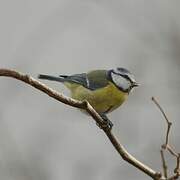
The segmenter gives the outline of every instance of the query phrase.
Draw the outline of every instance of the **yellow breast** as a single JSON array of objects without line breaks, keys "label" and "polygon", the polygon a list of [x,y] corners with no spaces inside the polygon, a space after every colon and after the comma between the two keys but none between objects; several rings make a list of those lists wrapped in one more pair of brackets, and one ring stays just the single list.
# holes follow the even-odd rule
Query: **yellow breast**
[{"label": "yellow breast", "polygon": [[69,89],[71,89],[72,98],[79,100],[87,100],[93,107],[97,112],[102,113],[106,112],[110,112],[117,108],[118,107],[127,99],[128,95],[128,93],[123,92],[118,89],[113,83],[109,83],[109,85],[103,88],[102,88],[92,91],[80,85],[78,85],[74,84],[71,88],[69,83],[65,85],[68,86]]}]

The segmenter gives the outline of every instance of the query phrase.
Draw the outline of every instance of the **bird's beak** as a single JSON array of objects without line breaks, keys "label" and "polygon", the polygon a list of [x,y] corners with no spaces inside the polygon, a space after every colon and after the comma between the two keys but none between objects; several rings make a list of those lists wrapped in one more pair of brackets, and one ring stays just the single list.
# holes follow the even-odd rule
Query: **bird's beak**
[{"label": "bird's beak", "polygon": [[132,85],[133,87],[137,87],[141,85],[140,84],[136,82],[133,82]]}]

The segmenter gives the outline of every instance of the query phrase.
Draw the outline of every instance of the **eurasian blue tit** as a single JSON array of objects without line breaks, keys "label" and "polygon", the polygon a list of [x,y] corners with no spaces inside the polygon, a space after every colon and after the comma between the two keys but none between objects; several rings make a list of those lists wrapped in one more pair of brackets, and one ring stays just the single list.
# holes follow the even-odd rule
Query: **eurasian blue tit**
[{"label": "eurasian blue tit", "polygon": [[115,68],[117,69],[105,70],[94,70],[87,73],[76,74],[72,75],[65,75],[53,76],[40,74],[38,78],[43,79],[61,82],[71,91],[71,95],[74,99],[82,101],[87,100],[92,106],[95,109],[108,125],[111,128],[113,124],[112,123],[107,117],[106,114],[113,111],[114,110],[120,106],[127,98],[130,92],[133,88],[138,86],[138,84],[135,80],[133,74],[128,71],[127,69],[123,68]]}]

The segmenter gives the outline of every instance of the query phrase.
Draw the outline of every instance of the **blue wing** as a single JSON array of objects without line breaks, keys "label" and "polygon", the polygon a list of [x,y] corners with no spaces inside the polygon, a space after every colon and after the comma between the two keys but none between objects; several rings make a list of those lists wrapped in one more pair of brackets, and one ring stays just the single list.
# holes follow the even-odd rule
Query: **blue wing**
[{"label": "blue wing", "polygon": [[58,77],[63,78],[64,78],[65,83],[66,82],[70,82],[79,84],[87,88],[88,89],[92,90],[96,90],[104,87],[108,85],[109,83],[107,77],[107,71],[105,70],[95,70],[97,71],[92,71],[88,73],[77,74],[69,76],[61,75]]}]

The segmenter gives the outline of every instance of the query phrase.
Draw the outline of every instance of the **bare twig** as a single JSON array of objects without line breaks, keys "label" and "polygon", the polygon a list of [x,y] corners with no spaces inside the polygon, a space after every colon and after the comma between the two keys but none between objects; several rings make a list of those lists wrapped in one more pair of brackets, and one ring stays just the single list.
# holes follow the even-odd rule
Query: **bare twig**
[{"label": "bare twig", "polygon": [[[152,97],[152,100],[157,106],[159,108],[165,119],[167,124],[167,129],[166,133],[165,144],[164,143],[161,147],[161,156],[163,168],[163,172],[166,179],[169,180],[175,180],[179,178],[180,176],[180,154],[177,153],[172,147],[169,143],[169,137],[170,131],[172,124],[172,122],[170,122],[166,114],[160,105],[154,97]],[[174,170],[175,175],[174,175],[171,177],[167,178],[168,174],[167,176],[167,167],[164,155],[164,151],[167,150],[170,154],[176,158],[176,168]]]},{"label": "bare twig", "polygon": [[174,169],[174,173],[176,173],[179,177],[180,175],[180,155],[179,153],[177,159],[176,168]]},{"label": "bare twig", "polygon": [[162,162],[163,170],[164,177],[167,178],[168,177],[167,166],[164,155],[164,151],[162,149],[160,150]]},{"label": "bare twig", "polygon": [[168,127],[167,126],[166,138],[165,145],[167,145],[169,140],[169,134],[172,123],[173,122],[170,122],[166,114],[160,105],[154,97],[152,97],[152,99],[157,106],[160,110],[164,117],[167,123]]},{"label": "bare twig", "polygon": [[168,144],[164,147],[162,145],[162,148],[167,149],[170,154],[177,158],[178,158],[178,155],[172,147]]},{"label": "bare twig", "polygon": [[162,177],[161,173],[157,172],[144,164],[138,160],[130,154],[127,151],[120,142],[118,142],[117,138],[113,135],[112,131],[104,127],[103,120],[100,116],[87,101],[85,101],[81,102],[65,96],[50,88],[45,85],[44,84],[29,76],[13,70],[5,69],[0,69],[0,76],[5,76],[17,79],[24,82],[41,91],[45,93],[51,97],[65,104],[78,108],[86,110],[89,113],[104,132],[107,136],[114,147],[122,158],[149,176],[156,180],[164,180],[164,177]]}]

